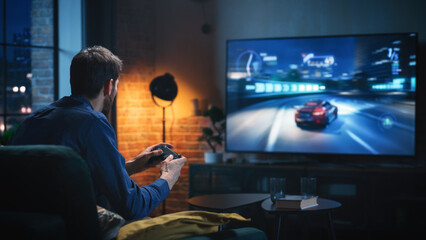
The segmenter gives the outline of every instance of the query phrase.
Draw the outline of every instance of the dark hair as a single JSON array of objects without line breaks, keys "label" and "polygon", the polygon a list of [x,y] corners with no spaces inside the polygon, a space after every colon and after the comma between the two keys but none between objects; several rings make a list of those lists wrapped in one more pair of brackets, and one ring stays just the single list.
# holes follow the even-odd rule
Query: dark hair
[{"label": "dark hair", "polygon": [[95,99],[103,87],[105,82],[112,79],[116,81],[122,68],[122,61],[107,49],[101,46],[94,46],[82,50],[73,58],[70,69],[70,75],[71,93],[74,95],[84,96],[90,99]]}]

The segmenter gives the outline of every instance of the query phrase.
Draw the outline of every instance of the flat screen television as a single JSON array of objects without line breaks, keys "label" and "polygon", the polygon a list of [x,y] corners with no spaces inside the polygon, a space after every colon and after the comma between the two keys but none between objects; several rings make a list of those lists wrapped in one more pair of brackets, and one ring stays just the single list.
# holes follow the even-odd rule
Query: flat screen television
[{"label": "flat screen television", "polygon": [[415,157],[416,81],[416,63],[417,33],[388,34],[284,38],[231,40],[227,40],[226,91],[226,151],[231,152],[254,153],[331,154],[348,155],[402,156]]}]

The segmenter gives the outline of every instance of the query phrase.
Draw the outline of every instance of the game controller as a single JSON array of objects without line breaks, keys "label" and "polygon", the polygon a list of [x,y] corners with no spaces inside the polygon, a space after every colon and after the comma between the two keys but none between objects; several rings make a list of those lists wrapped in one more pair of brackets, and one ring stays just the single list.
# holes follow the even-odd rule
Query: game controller
[{"label": "game controller", "polygon": [[161,145],[157,147],[156,146],[155,150],[161,149],[163,151],[161,155],[152,157],[148,160],[148,163],[151,163],[155,161],[162,161],[166,159],[169,155],[173,155],[173,159],[181,158],[181,155],[175,152],[165,145]]}]

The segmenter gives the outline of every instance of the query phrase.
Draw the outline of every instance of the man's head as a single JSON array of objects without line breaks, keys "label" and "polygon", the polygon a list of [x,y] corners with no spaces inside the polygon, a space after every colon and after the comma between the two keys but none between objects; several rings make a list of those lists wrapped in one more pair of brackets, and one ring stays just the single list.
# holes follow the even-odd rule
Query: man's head
[{"label": "man's head", "polygon": [[[122,61],[107,49],[100,46],[95,46],[81,50],[73,59],[70,68],[70,75],[71,91],[73,95],[78,95],[83,96],[89,99],[95,99],[99,94],[106,84],[109,84],[110,80],[113,80],[112,87],[116,86],[116,81],[122,68]],[[113,96],[115,98],[115,92]]]}]

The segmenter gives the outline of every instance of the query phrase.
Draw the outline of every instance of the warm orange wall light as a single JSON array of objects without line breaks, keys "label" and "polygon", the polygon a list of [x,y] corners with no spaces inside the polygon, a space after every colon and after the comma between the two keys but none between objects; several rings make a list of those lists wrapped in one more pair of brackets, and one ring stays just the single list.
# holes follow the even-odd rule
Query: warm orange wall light
[{"label": "warm orange wall light", "polygon": [[[120,151],[126,159],[130,159],[135,156],[148,146],[162,141],[162,109],[158,107],[153,103],[149,87],[150,82],[155,76],[153,71],[149,72],[149,68],[134,67],[125,69],[121,75],[120,80],[117,97],[117,127],[118,147]],[[204,151],[207,149],[203,142],[198,141],[203,126],[207,126],[209,123],[206,118],[199,116],[193,116],[192,110],[193,108],[191,100],[196,96],[196,90],[192,89],[189,84],[179,77],[175,77],[179,90],[174,103],[166,112],[166,141],[174,145],[176,151],[186,157],[189,163],[203,162]],[[167,199],[166,212],[172,212],[188,210],[185,201],[181,200],[188,196],[188,174],[189,168],[187,164],[182,170],[180,179]],[[155,168],[131,176],[134,181],[140,186],[152,183],[159,177],[159,169]],[[163,213],[162,206],[159,206],[150,216],[157,216]],[[187,116],[180,115],[183,111],[187,112]]]}]

